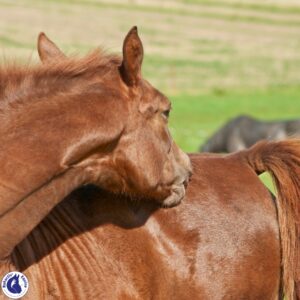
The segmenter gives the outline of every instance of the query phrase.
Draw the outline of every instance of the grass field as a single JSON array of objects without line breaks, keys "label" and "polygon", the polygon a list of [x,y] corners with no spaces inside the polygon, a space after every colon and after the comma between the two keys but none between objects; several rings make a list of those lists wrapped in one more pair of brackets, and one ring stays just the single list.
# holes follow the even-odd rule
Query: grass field
[{"label": "grass field", "polygon": [[300,1],[292,0],[251,0],[247,1],[231,0],[160,0],[102,0],[51,0],[47,1],[29,0],[12,1],[8,0],[0,0],[0,43],[2,61],[12,57],[24,61],[37,61],[36,39],[39,32],[44,31],[67,53],[79,52],[83,54],[96,47],[102,46],[109,51],[120,53],[123,37],[131,26],[138,25],[145,50],[145,59],[143,69],[144,76],[173,100],[173,109],[170,122],[172,132],[176,140],[183,149],[190,152],[196,151],[201,143],[215,130],[230,118],[242,113],[269,120],[274,119],[298,117],[300,112]]}]

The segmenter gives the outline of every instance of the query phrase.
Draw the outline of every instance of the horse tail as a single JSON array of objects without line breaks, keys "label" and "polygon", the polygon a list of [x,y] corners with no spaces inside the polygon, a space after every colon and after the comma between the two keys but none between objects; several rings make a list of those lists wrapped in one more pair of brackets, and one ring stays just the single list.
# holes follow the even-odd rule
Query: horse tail
[{"label": "horse tail", "polygon": [[249,149],[239,152],[258,175],[266,171],[271,174],[277,193],[278,220],[280,233],[280,238],[282,258],[282,282],[285,295],[288,299],[294,299],[295,280],[297,276],[297,266],[299,257],[297,255],[299,251],[298,230],[297,225],[299,220],[300,204],[300,139],[292,139],[284,141],[272,142],[263,141],[256,144]]}]

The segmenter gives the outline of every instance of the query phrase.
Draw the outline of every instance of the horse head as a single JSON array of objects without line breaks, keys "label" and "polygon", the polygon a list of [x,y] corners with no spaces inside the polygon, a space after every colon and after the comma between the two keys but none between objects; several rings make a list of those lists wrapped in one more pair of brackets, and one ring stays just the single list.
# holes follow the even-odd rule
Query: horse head
[{"label": "horse head", "polygon": [[[185,187],[191,174],[191,166],[188,156],[174,143],[168,128],[168,119],[171,108],[171,104],[167,97],[155,88],[146,80],[142,76],[143,46],[138,34],[137,27],[133,27],[126,36],[123,43],[123,58],[114,70],[106,76],[106,84],[110,85],[110,89],[116,91],[114,96],[117,100],[119,106],[123,105],[122,111],[106,111],[113,117],[126,119],[125,124],[112,151],[105,156],[94,153],[88,160],[89,168],[95,175],[94,182],[104,188],[114,192],[156,199],[167,207],[177,205],[185,195]],[[45,65],[68,59],[63,52],[42,32],[38,39],[38,50],[40,58]],[[97,170],[101,170],[100,174]],[[101,84],[103,85],[103,78]]]}]

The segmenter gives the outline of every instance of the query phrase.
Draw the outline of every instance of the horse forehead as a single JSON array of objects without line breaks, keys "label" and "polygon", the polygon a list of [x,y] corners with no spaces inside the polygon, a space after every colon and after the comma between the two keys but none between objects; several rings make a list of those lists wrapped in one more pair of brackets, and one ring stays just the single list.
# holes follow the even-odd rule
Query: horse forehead
[{"label": "horse forehead", "polygon": [[169,99],[163,94],[161,92],[157,91],[158,92],[157,95],[158,100],[161,107],[169,108],[171,107],[171,103]]},{"label": "horse forehead", "polygon": [[166,98],[160,91],[151,85],[151,83],[144,79],[140,82],[140,85],[143,92],[144,97],[161,98],[161,99]]},{"label": "horse forehead", "polygon": [[154,88],[151,89],[154,89],[150,92],[145,94],[142,101],[149,103],[150,103],[155,106],[157,106],[158,109],[167,110],[165,109],[170,109],[171,105],[171,104],[167,97],[165,96],[159,91]]}]

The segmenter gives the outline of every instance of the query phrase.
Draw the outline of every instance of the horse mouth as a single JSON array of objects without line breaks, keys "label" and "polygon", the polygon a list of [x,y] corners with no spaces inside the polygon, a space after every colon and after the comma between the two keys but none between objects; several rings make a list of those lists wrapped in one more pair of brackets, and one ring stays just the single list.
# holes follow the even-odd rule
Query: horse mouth
[{"label": "horse mouth", "polygon": [[162,201],[162,207],[164,208],[168,208],[176,206],[180,204],[185,195],[185,190],[186,184],[184,183],[181,184],[172,186],[171,190],[171,194],[166,198]]}]

